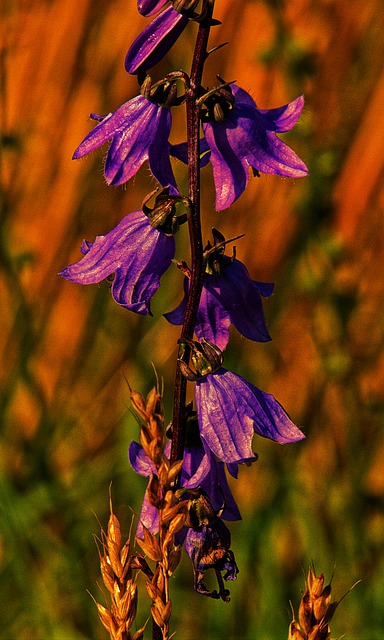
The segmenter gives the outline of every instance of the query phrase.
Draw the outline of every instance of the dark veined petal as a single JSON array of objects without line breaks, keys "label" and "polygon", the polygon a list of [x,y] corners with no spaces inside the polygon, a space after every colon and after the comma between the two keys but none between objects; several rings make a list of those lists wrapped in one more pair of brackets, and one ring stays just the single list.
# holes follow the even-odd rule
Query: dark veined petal
[{"label": "dark veined petal", "polygon": [[142,212],[138,211],[125,216],[115,228],[104,236],[97,236],[94,243],[88,245],[83,243],[82,248],[91,247],[81,260],[63,269],[60,274],[68,280],[82,284],[98,283],[115,272],[112,288],[112,295],[116,302],[126,308],[141,314],[150,314],[150,300],[159,286],[161,277],[170,265],[175,253],[175,242],[173,236],[168,236],[161,231],[152,227],[148,219]]},{"label": "dark veined petal", "polygon": [[234,373],[222,368],[195,383],[196,405],[201,437],[217,457],[228,464],[243,462],[254,458],[251,446],[254,431],[261,436],[283,443],[293,442],[303,439],[304,435],[292,421],[282,407],[273,396],[262,391]]},{"label": "dark veined petal", "polygon": [[114,113],[110,113],[97,124],[87,135],[74,152],[73,158],[78,159],[98,148],[118,134],[127,136],[127,130],[133,140],[143,131],[147,128],[147,120],[151,118],[159,107],[145,98],[141,94],[128,101],[119,107]]},{"label": "dark veined petal", "polygon": [[302,96],[285,106],[269,110],[259,110],[250,95],[235,85],[231,86],[237,102],[224,121],[218,122],[212,121],[203,123],[204,134],[211,152],[211,160],[216,191],[216,209],[221,210],[227,208],[241,195],[248,183],[248,171],[250,166],[261,172],[296,178],[308,175],[308,169],[299,157],[284,143],[276,136],[276,132],[283,132],[292,128],[300,115],[304,104]]},{"label": "dark veined petal", "polygon": [[169,109],[162,108],[157,117],[157,126],[156,135],[150,146],[148,160],[151,173],[163,187],[170,186],[169,195],[177,195],[178,191],[170,160],[170,146],[168,139],[171,127],[171,114]]},{"label": "dark veined petal", "polygon": [[[175,145],[171,145],[170,150],[170,155],[178,159],[182,162],[187,165],[188,164],[187,143],[183,142]],[[205,137],[200,140],[200,166],[201,168],[207,165],[210,159],[211,153]]]},{"label": "dark veined petal", "polygon": [[112,114],[107,116],[89,132],[73,154],[74,159],[80,158],[98,148],[110,139],[111,141],[106,158],[104,172],[107,183],[111,185],[120,185],[132,178],[147,159],[154,176],[163,187],[171,185],[174,192],[178,192],[170,163],[168,138],[171,127],[171,116],[170,109],[158,105],[148,100],[144,96],[140,95],[125,103]]},{"label": "dark veined petal", "polygon": [[130,463],[135,472],[144,477],[148,477],[156,473],[156,468],[154,464],[146,454],[143,448],[138,442],[132,441],[129,447],[128,455]]},{"label": "dark veined petal", "polygon": [[[123,184],[136,174],[144,161],[148,159],[152,173],[162,186],[170,184],[176,186],[170,162],[168,137],[171,126],[171,115],[170,110],[150,102],[141,96],[144,102],[138,105],[136,116],[132,111],[132,121],[127,122],[127,129],[114,136],[108,151],[105,164],[105,176],[108,184],[115,185]],[[154,162],[155,153],[159,153],[159,160]]]},{"label": "dark veined petal", "polygon": [[235,151],[232,147],[227,134],[228,129],[225,122],[219,122],[217,123],[204,123],[203,126],[204,133],[211,152],[210,160],[212,165],[213,174],[216,192],[216,209],[219,211],[230,207],[237,198],[242,194],[246,187],[248,182],[248,168],[245,162],[239,158],[236,151],[239,146],[242,147],[248,143],[240,128],[236,128],[235,138],[237,134]]},{"label": "dark veined petal", "polygon": [[146,492],[143,499],[141,511],[139,516],[137,529],[136,534],[137,538],[143,539],[144,537],[143,526],[151,532],[154,536],[159,530],[159,515],[158,511],[155,506],[151,504],[147,496],[147,492]]},{"label": "dark veined petal", "polygon": [[265,115],[265,126],[268,130],[276,132],[285,132],[291,130],[297,122],[302,112],[304,105],[304,96],[302,95],[293,101],[281,107],[270,109],[258,109],[256,104],[252,97],[245,91],[236,85],[232,83],[231,88],[236,99],[236,104],[248,105],[250,107],[257,110],[260,114]]},{"label": "dark veined petal", "polygon": [[[180,487],[194,489],[200,486],[205,490],[214,509],[219,510],[224,506],[222,517],[227,520],[240,520],[241,516],[236,503],[227,482],[223,463],[216,459],[210,450],[205,451],[202,446],[185,447],[184,454],[184,462],[181,473]],[[144,477],[149,477],[156,473],[155,466],[145,453],[143,447],[138,443],[134,441],[130,445],[128,455],[130,463],[135,472]],[[139,522],[138,534],[141,538],[143,534],[142,523],[153,533],[158,532],[158,520],[156,508],[150,504],[145,495]],[[171,450],[171,441],[166,444],[164,453],[169,458]]]},{"label": "dark veined petal", "polygon": [[230,521],[241,520],[241,515],[238,508],[227,481],[225,470],[224,463],[214,457],[214,455],[207,449],[206,455],[211,457],[210,471],[200,484],[207,494],[213,507],[216,512],[220,510],[224,507],[221,517],[226,520]]},{"label": "dark veined petal", "polygon": [[[204,338],[209,341],[215,343],[222,351],[226,348],[229,336],[230,317],[218,296],[212,293],[203,285],[195,327],[195,333],[199,340]],[[190,280],[186,277],[184,281],[184,297],[180,304],[172,311],[164,314],[164,316],[170,324],[180,325],[183,323],[186,305],[187,295]],[[205,283],[207,277],[205,275]]]},{"label": "dark veined petal", "polygon": [[225,301],[217,293],[215,287],[210,287],[210,280],[213,276],[205,275],[205,284],[202,291],[195,327],[195,333],[199,340],[205,339],[217,345],[222,351],[226,348],[229,338],[229,329],[231,321]]},{"label": "dark veined petal", "polygon": [[[223,268],[220,276],[205,274],[204,281],[195,327],[195,332],[199,340],[203,338],[215,344],[222,350],[227,347],[229,336],[229,329],[231,322],[243,336],[254,341],[264,342],[271,340],[265,321],[261,298],[261,294],[266,297],[272,294],[274,285],[270,283],[261,283],[251,279],[245,266],[236,259],[233,263]],[[186,277],[184,283],[184,298],[177,308],[163,316],[171,323],[178,325],[183,324],[189,281]]]},{"label": "dark veined petal", "polygon": [[167,0],[138,0],[137,5],[139,13],[145,16],[149,16],[156,13],[166,4]]},{"label": "dark veined petal", "polygon": [[212,276],[207,276],[207,281],[216,291],[228,312],[231,322],[243,336],[254,341],[265,342],[271,340],[265,321],[261,296],[267,297],[272,294],[274,287],[273,283],[263,283],[252,280],[245,266],[238,260],[234,260],[231,265],[224,268],[220,277],[216,279]]},{"label": "dark veined petal", "polygon": [[128,73],[135,74],[141,69],[148,70],[155,66],[168,52],[188,24],[189,20],[170,6],[152,20],[139,35],[128,50],[125,61],[125,68]]}]

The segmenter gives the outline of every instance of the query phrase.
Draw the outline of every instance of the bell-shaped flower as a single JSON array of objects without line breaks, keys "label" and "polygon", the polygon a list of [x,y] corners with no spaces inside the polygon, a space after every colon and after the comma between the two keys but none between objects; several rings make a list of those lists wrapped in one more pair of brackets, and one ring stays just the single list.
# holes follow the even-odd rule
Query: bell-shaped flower
[{"label": "bell-shaped flower", "polygon": [[107,183],[111,185],[119,185],[125,183],[136,174],[144,162],[148,160],[150,171],[156,179],[163,187],[171,185],[177,192],[177,188],[170,161],[169,152],[170,146],[168,140],[171,127],[171,114],[170,109],[149,100],[142,95],[139,95],[120,106],[115,112],[107,115],[88,134],[74,152],[73,158],[78,159],[99,148],[107,141],[111,140],[105,161],[104,172]]},{"label": "bell-shaped flower", "polygon": [[[210,451],[205,451],[202,446],[186,446],[184,451],[183,466],[181,471],[180,486],[185,489],[193,489],[200,487],[207,493],[213,508],[217,511],[223,509],[222,517],[228,520],[240,520],[241,516],[228,484],[223,463],[216,459]],[[129,449],[129,460],[132,467],[137,473],[145,477],[150,477],[156,473],[156,467],[146,454],[141,445],[133,440]],[[143,525],[154,534],[159,530],[158,512],[156,507],[151,504],[146,494],[145,494],[140,515],[137,533],[138,537],[142,537]],[[170,456],[171,442],[168,442],[165,448],[165,455]]]},{"label": "bell-shaped flower", "polygon": [[[156,65],[166,55],[178,38],[188,24],[189,20],[186,16],[169,6],[157,16],[148,24],[134,41],[126,54],[125,65],[126,71],[131,74],[135,74],[143,71],[147,71]],[[157,11],[165,2],[141,2],[146,15],[151,15]]]},{"label": "bell-shaped flower", "polygon": [[189,528],[185,540],[185,548],[192,562],[194,573],[194,589],[199,593],[217,599],[221,598],[225,601],[229,601],[229,591],[223,587],[222,579],[219,580],[219,591],[213,590],[209,590],[204,583],[204,573],[209,569],[214,569],[217,574],[225,571],[224,580],[235,580],[239,571],[235,559],[233,552],[230,550],[231,540],[230,532],[221,518],[216,518],[212,523],[203,525],[196,528]]},{"label": "bell-shaped flower", "polygon": [[114,300],[120,305],[139,314],[151,314],[150,307],[150,300],[160,285],[160,279],[170,265],[175,253],[175,242],[173,236],[165,234],[161,229],[154,228],[145,214],[141,211],[136,211],[124,217],[117,226],[104,236],[97,236],[93,243],[83,242],[82,251],[85,255],[81,260],[63,269],[60,273],[65,279],[81,284],[89,284],[98,283],[115,273],[111,289]]},{"label": "bell-shaped flower", "polygon": [[[218,102],[204,112],[202,127],[205,135],[200,144],[201,166],[211,161],[216,192],[216,207],[218,211],[228,208],[243,192],[247,186],[250,166],[255,172],[298,178],[308,175],[308,169],[301,159],[284,143],[275,134],[290,131],[296,123],[302,111],[304,104],[303,96],[282,107],[271,109],[259,109],[249,94],[234,84],[230,84],[231,94],[226,93],[227,100],[218,92]],[[186,158],[186,143],[171,147],[171,154],[185,162]],[[216,98],[211,96],[211,102]]]},{"label": "bell-shaped flower", "polygon": [[221,460],[229,465],[255,460],[251,446],[254,433],[281,443],[291,443],[301,440],[306,437],[291,420],[283,408],[273,396],[262,391],[241,377],[223,368],[220,368],[214,372],[196,380],[195,389],[195,399],[201,439],[204,445],[208,448]]},{"label": "bell-shaped flower", "polygon": [[[202,292],[195,327],[195,333],[199,340],[204,338],[215,344],[222,350],[226,348],[229,337],[229,328],[232,323],[243,336],[254,341],[265,342],[271,340],[265,321],[262,304],[261,296],[267,297],[271,295],[275,286],[271,283],[262,283],[251,279],[245,265],[236,259],[232,260],[227,256],[220,256],[222,267],[219,275],[205,274]],[[189,280],[186,276],[184,284],[185,296],[179,306],[171,312],[164,314],[166,319],[171,323],[178,325],[183,323],[189,286]]]}]

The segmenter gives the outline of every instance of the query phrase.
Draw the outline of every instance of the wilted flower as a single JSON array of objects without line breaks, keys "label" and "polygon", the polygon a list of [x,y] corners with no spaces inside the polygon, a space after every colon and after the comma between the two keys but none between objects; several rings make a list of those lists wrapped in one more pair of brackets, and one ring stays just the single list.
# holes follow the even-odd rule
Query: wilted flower
[{"label": "wilted flower", "polygon": [[[216,191],[216,210],[222,210],[229,207],[242,193],[248,184],[249,166],[258,172],[297,178],[308,175],[308,169],[298,156],[284,143],[275,134],[289,131],[295,125],[302,111],[304,104],[303,96],[282,107],[271,109],[258,109],[250,95],[235,84],[230,84],[231,91],[226,90],[210,96],[211,104],[204,112],[202,125],[205,137],[201,142],[200,151],[202,158],[201,166],[211,161]],[[171,154],[185,162],[186,158],[186,144],[171,147]]]},{"label": "wilted flower", "polygon": [[[183,466],[181,471],[180,486],[184,489],[193,489],[200,487],[207,493],[213,508],[217,511],[222,510],[222,517],[228,520],[240,520],[241,516],[227,482],[223,463],[216,459],[210,451],[206,452],[202,446],[187,446],[184,451]],[[145,477],[150,477],[156,473],[156,467],[145,453],[141,445],[133,441],[129,448],[129,460],[132,467],[137,473]],[[158,511],[156,507],[151,504],[145,493],[139,520],[137,535],[141,538],[143,525],[153,534],[157,533],[159,526]],[[168,442],[165,448],[165,455],[169,456],[172,442]]]},{"label": "wilted flower", "polygon": [[162,186],[170,185],[177,190],[176,184],[169,157],[169,146],[168,138],[171,126],[171,114],[170,109],[149,100],[141,94],[125,103],[114,112],[104,117],[84,139],[72,155],[74,159],[80,158],[102,146],[106,141],[111,140],[105,162],[104,173],[107,183],[111,185],[119,185],[125,183],[137,173],[143,163],[148,160],[151,173]]},{"label": "wilted flower", "polygon": [[[143,70],[147,71],[156,65],[168,52],[185,28],[189,21],[186,16],[178,12],[171,6],[170,6],[152,20],[144,29],[134,41],[126,54],[125,65],[126,71],[131,74],[135,74]],[[158,10],[165,2],[147,2],[140,5],[145,5],[143,15],[150,15]]]},{"label": "wilted flower", "polygon": [[298,441],[306,436],[295,426],[283,408],[273,396],[262,391],[241,377],[223,368],[196,380],[195,397],[200,433],[202,440],[219,459],[228,464],[251,461],[255,459],[251,446],[254,433],[281,443],[288,443]]},{"label": "wilted flower", "polygon": [[136,211],[124,217],[117,226],[104,236],[97,236],[93,243],[83,242],[82,251],[85,255],[81,260],[61,270],[60,275],[69,280],[81,284],[91,284],[99,282],[115,273],[112,285],[112,296],[118,304],[130,310],[140,314],[150,314],[150,300],[160,285],[160,279],[170,265],[175,253],[175,242],[172,235],[167,235],[160,229],[155,229],[142,211]]},{"label": "wilted flower", "polygon": [[[191,559],[194,572],[194,588],[199,593],[216,599],[221,598],[225,601],[229,602],[229,591],[223,587],[221,572],[225,571],[224,580],[235,580],[237,576],[238,570],[233,553],[230,549],[231,539],[229,530],[220,518],[216,518],[213,522],[208,525],[203,525],[197,528],[189,528],[185,540],[185,547],[187,552]],[[203,581],[205,570],[214,569],[218,578],[219,587],[219,591],[213,591],[208,589]]]},{"label": "wilted flower", "polygon": [[[245,265],[238,260],[233,260],[227,256],[220,256],[221,267],[220,274],[205,274],[195,328],[195,333],[199,340],[203,338],[215,344],[222,350],[226,348],[229,337],[229,328],[232,323],[243,336],[254,341],[264,342],[271,340],[265,321],[262,304],[261,296],[267,297],[271,295],[275,286],[271,283],[262,283],[251,279]],[[173,324],[182,324],[184,316],[189,286],[189,280],[186,276],[184,284],[185,296],[179,306],[171,312],[164,314],[166,319]]]}]

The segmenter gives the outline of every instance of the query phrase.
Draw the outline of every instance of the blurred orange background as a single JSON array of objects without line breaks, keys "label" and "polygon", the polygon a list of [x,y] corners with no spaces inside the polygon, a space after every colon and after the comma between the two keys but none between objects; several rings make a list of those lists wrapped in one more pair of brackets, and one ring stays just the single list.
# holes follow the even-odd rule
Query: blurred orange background
[{"label": "blurred orange background", "polygon": [[[308,436],[304,443],[288,448],[255,441],[261,460],[250,469],[244,469],[233,488],[245,521],[233,526],[233,548],[241,560],[239,579],[233,587],[233,603],[222,608],[190,593],[190,568],[184,565],[185,587],[178,587],[175,627],[182,639],[199,637],[224,638],[216,616],[224,616],[226,638],[286,638],[290,618],[289,601],[299,599],[302,570],[311,560],[329,576],[336,561],[335,587],[340,597],[356,580],[363,579],[336,612],[336,633],[360,640],[382,640],[384,583],[384,442],[383,435],[384,385],[384,118],[384,8],[380,0],[337,0],[243,1],[218,0],[215,15],[223,24],[212,29],[211,46],[230,43],[208,59],[204,82],[212,88],[217,74],[249,91],[261,109],[283,105],[304,92],[306,105],[298,126],[283,138],[309,166],[310,178],[294,181],[270,175],[250,180],[248,189],[228,212],[215,213],[211,169],[203,170],[203,223],[206,242],[213,225],[228,237],[246,233],[237,243],[237,257],[245,262],[254,280],[275,281],[275,295],[264,305],[273,342],[263,346],[248,342],[233,331],[225,365],[275,395]],[[139,209],[144,196],[155,187],[146,164],[126,187],[107,187],[102,174],[103,151],[81,161],[71,161],[73,151],[92,126],[88,113],[107,114],[138,93],[137,80],[124,72],[124,58],[130,43],[147,23],[132,0],[3,1],[1,18],[1,145],[0,327],[2,435],[1,463],[0,590],[4,639],[60,640],[105,637],[86,589],[96,592],[98,558],[91,535],[99,530],[93,512],[105,523],[111,479],[117,508],[129,532],[130,510],[138,511],[145,484],[130,471],[126,454],[129,441],[138,435],[130,414],[127,382],[145,394],[154,383],[151,361],[165,381],[165,403],[169,412],[178,331],[161,317],[181,299],[181,274],[175,269],[166,274],[153,303],[154,318],[137,317],[113,304],[106,283],[85,288],[62,280],[56,272],[78,259],[81,241],[107,232],[128,212]],[[172,69],[188,68],[196,25],[192,25],[153,73],[156,80]],[[189,260],[186,231],[179,231],[177,258]],[[184,139],[183,115],[179,109],[171,142]],[[177,179],[185,186],[185,168],[175,163]],[[190,608],[183,607],[184,598],[192,598]]]}]

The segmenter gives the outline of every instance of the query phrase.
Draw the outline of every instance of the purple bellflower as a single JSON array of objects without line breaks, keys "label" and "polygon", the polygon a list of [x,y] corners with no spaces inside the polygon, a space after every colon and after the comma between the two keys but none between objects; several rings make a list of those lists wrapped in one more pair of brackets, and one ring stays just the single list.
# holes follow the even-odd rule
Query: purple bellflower
[{"label": "purple bellflower", "polygon": [[[271,283],[263,283],[252,280],[244,264],[227,256],[220,256],[221,267],[219,275],[205,273],[203,286],[195,328],[195,333],[199,340],[204,338],[218,346],[222,351],[226,348],[229,337],[229,328],[232,323],[243,336],[254,341],[265,342],[271,340],[265,321],[262,305],[261,296],[267,297],[271,295],[275,286]],[[189,284],[189,280],[186,276],[184,284],[185,296],[179,306],[171,312],[164,314],[166,319],[171,323],[178,325],[183,323]]]},{"label": "purple bellflower", "polygon": [[273,396],[262,391],[241,377],[223,368],[196,380],[195,391],[196,406],[201,438],[204,444],[221,460],[229,465],[230,471],[233,463],[252,462],[255,458],[251,446],[254,433],[281,443],[289,443],[301,440],[306,437],[291,420],[283,408]]},{"label": "purple bellflower", "polygon": [[175,253],[175,242],[173,236],[165,234],[161,229],[154,228],[145,214],[141,211],[136,211],[124,217],[117,226],[104,236],[97,236],[93,243],[83,242],[82,251],[85,255],[81,260],[63,269],[60,273],[65,279],[81,284],[90,284],[99,282],[115,273],[112,285],[112,296],[118,304],[130,310],[143,315],[150,314],[150,300],[160,285],[160,279],[170,265]]},{"label": "purple bellflower", "polygon": [[[169,6],[151,21],[143,30],[131,45],[126,55],[125,64],[126,71],[131,74],[136,74],[142,71],[147,71],[156,65],[166,55],[178,38],[188,24],[189,20],[186,16],[178,12],[171,6]],[[161,8],[164,2],[149,2],[138,3],[142,8],[141,12],[145,15],[151,15]]]},{"label": "purple bellflower", "polygon": [[[228,208],[243,192],[247,186],[250,166],[258,175],[258,172],[296,178],[308,175],[308,169],[299,157],[275,135],[291,130],[296,123],[302,111],[304,104],[303,96],[284,106],[273,109],[258,109],[250,94],[232,83],[229,90],[216,93],[217,102],[202,114],[204,137],[200,144],[201,167],[211,161],[216,192],[216,207],[218,211]],[[186,163],[186,142],[171,147],[171,154]]]},{"label": "purple bellflower", "polygon": [[229,530],[220,518],[216,518],[212,523],[203,525],[196,528],[189,528],[185,540],[185,547],[187,552],[191,559],[194,571],[194,588],[199,593],[216,599],[221,598],[225,601],[229,601],[229,591],[223,588],[221,576],[219,579],[219,592],[215,591],[210,591],[206,586],[203,580],[205,571],[209,569],[214,569],[218,577],[221,572],[225,571],[224,580],[235,580],[237,576],[238,570],[233,552],[230,550],[231,538]]},{"label": "purple bellflower", "polygon": [[[207,494],[214,510],[218,511],[225,505],[221,516],[227,520],[240,520],[241,516],[226,479],[224,464],[215,458],[210,451],[205,451],[202,446],[187,446],[184,451],[184,461],[181,473],[180,487],[186,489],[194,489],[200,486]],[[157,472],[155,466],[145,453],[141,445],[133,440],[129,449],[129,460],[132,467],[137,473],[148,478]],[[137,533],[138,537],[143,537],[143,524],[153,535],[159,530],[158,510],[148,500],[147,494],[144,495]],[[168,442],[165,448],[165,455],[169,456],[172,443]]]},{"label": "purple bellflower", "polygon": [[82,157],[102,146],[106,141],[111,140],[105,161],[104,174],[108,185],[119,185],[125,183],[137,173],[143,163],[148,160],[151,173],[163,187],[171,185],[174,193],[178,192],[170,161],[169,154],[170,145],[168,141],[171,125],[171,113],[169,108],[161,106],[147,99],[143,95],[139,95],[125,103],[114,112],[107,115],[87,135],[74,152],[73,158],[77,159]]}]

